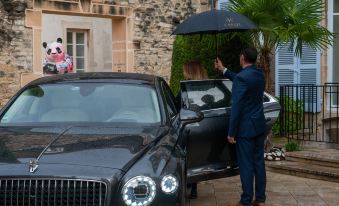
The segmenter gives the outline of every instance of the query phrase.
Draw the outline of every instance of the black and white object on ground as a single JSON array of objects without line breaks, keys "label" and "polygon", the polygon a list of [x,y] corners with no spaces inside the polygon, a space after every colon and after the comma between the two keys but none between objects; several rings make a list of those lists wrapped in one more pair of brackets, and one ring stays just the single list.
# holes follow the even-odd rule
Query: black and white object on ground
[{"label": "black and white object on ground", "polygon": [[286,158],[285,154],[285,150],[281,148],[275,147],[273,147],[269,152],[265,152],[264,155],[265,160],[270,161],[278,161],[285,160]]}]

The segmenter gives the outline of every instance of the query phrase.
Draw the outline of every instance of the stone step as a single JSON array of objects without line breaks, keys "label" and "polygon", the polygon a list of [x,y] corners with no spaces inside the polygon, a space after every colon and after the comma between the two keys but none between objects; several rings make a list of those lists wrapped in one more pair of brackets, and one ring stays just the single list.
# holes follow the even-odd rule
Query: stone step
[{"label": "stone step", "polygon": [[287,161],[268,161],[267,160],[266,165],[267,170],[272,172],[296,176],[307,178],[317,179],[322,180],[334,182],[339,182],[339,168],[329,167],[299,162]]},{"label": "stone step", "polygon": [[290,161],[299,162],[315,165],[323,166],[328,167],[339,168],[339,150],[331,149],[325,149],[327,150],[321,149],[309,149],[309,150],[294,152],[290,152],[286,153],[286,160]]}]

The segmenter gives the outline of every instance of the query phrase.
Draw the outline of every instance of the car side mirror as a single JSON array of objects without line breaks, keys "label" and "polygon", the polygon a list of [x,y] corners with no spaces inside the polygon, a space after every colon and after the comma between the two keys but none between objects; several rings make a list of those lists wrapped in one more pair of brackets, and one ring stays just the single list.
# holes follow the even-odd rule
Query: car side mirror
[{"label": "car side mirror", "polygon": [[184,125],[201,121],[204,117],[203,113],[199,111],[195,111],[186,109],[181,109],[180,112],[180,120]]}]

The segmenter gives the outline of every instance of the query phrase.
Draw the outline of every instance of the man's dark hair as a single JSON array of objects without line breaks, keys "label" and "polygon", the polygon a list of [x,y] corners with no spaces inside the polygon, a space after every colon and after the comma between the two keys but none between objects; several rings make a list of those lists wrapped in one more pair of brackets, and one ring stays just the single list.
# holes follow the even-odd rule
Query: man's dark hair
[{"label": "man's dark hair", "polygon": [[244,60],[248,63],[255,64],[257,60],[258,53],[256,49],[254,48],[247,48],[243,50],[242,50],[240,54],[244,56]]}]

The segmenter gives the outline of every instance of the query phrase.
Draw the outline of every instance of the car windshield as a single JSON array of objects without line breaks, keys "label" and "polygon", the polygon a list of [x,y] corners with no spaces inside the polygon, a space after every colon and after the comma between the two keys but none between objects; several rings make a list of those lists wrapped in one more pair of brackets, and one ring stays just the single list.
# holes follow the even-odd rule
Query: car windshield
[{"label": "car windshield", "polygon": [[22,123],[79,122],[113,122],[151,124],[160,123],[161,118],[159,108],[159,104],[155,90],[151,87],[143,85],[132,84],[110,83],[65,83],[63,84],[48,84],[36,86],[28,88],[19,95],[2,117],[0,122],[5,124]]}]

